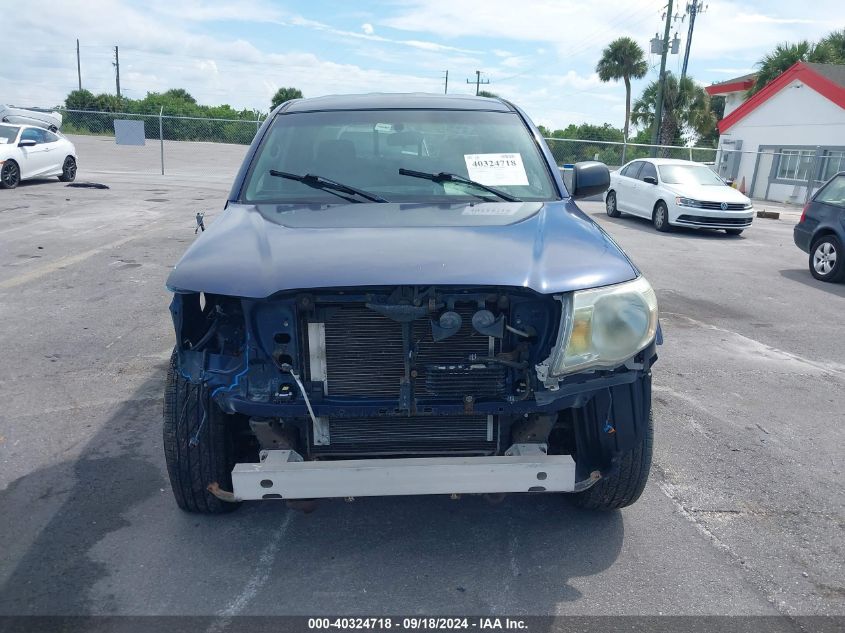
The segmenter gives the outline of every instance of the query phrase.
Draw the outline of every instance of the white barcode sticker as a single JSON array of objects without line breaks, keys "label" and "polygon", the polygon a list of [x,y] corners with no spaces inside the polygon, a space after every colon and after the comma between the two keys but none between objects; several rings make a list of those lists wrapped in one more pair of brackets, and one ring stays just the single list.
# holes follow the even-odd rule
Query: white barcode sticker
[{"label": "white barcode sticker", "polygon": [[520,153],[500,153],[498,154],[478,154],[464,155],[469,178],[483,184],[490,186],[525,186],[529,184]]}]

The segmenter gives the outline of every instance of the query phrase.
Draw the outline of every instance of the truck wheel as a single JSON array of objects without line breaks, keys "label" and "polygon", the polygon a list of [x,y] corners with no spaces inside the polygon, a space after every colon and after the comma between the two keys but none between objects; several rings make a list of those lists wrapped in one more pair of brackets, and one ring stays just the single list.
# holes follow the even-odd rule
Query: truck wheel
[{"label": "truck wheel", "polygon": [[649,419],[640,444],[629,450],[620,457],[618,471],[606,478],[600,480],[587,490],[571,495],[573,502],[578,506],[586,509],[605,510],[615,510],[631,505],[639,498],[643,491],[648,478],[652,460],[653,444],[653,417],[649,413]]},{"label": "truck wheel", "polygon": [[226,420],[226,416],[212,400],[205,384],[197,385],[191,383],[178,372],[175,349],[170,362],[166,383],[163,416],[163,436],[165,457],[172,490],[178,506],[188,512],[207,514],[220,514],[235,510],[240,504],[222,501],[208,491],[208,486],[215,482],[224,490],[232,491],[231,473],[235,460],[231,430]]}]

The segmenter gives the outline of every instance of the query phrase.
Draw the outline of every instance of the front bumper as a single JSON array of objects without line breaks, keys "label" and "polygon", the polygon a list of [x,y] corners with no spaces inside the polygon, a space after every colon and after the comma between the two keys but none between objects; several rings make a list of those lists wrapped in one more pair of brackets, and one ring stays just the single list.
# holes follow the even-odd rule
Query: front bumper
[{"label": "front bumper", "polygon": [[575,463],[570,455],[547,455],[538,444],[515,444],[503,456],[435,458],[375,459],[324,461],[304,461],[295,451],[281,450],[261,451],[260,463],[238,463],[232,473],[233,491],[234,501],[247,500],[339,498],[376,496],[436,494],[469,494],[535,492],[571,492],[576,490]]},{"label": "front bumper", "polygon": [[748,228],[752,223],[754,215],[754,209],[740,210],[717,210],[682,206],[674,204],[670,216],[670,224],[698,228],[727,229],[741,229]]}]

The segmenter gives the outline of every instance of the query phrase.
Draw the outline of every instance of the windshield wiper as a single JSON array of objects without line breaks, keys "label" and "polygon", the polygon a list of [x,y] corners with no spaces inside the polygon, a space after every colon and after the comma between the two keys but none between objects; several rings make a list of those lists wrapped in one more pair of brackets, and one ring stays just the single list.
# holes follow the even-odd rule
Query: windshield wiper
[{"label": "windshield wiper", "polygon": [[[375,194],[347,185],[332,180],[324,177],[312,174],[300,175],[271,169],[269,171],[270,175],[301,182],[306,185],[317,189],[326,190],[332,193],[338,192],[356,195],[371,201],[381,203],[385,203],[389,201]],[[352,202],[361,202],[359,201],[341,196]]]},{"label": "windshield wiper", "polygon": [[433,173],[422,172],[401,168],[398,174],[430,180],[436,183],[441,184],[445,182],[455,182],[473,186],[493,194],[503,200],[511,202],[522,202],[519,198],[513,196],[500,190],[466,178],[457,174],[445,172]]}]

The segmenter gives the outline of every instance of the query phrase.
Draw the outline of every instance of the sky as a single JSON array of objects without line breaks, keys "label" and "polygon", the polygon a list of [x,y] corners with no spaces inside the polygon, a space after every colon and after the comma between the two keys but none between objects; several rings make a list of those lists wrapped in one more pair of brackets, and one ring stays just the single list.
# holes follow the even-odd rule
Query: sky
[{"label": "sky", "polygon": [[[329,94],[375,92],[444,92],[444,71],[449,70],[448,93],[475,94],[475,70],[491,83],[483,87],[518,104],[538,123],[557,130],[573,123],[611,124],[621,128],[624,117],[624,84],[600,82],[594,69],[603,47],[615,38],[627,34],[643,46],[650,69],[646,78],[633,84],[634,99],[658,75],[660,58],[649,53],[649,41],[662,29],[665,0],[415,0],[326,2],[291,0],[73,0],[50,2],[30,0],[3,14],[4,63],[0,67],[0,102],[22,106],[53,107],[77,86],[76,39],[80,38],[82,86],[95,93],[114,92],[113,46],[119,45],[121,89],[125,97],[142,98],[148,91],[186,88],[201,103],[267,111],[273,94],[281,86],[299,87],[306,97]],[[708,8],[696,18],[688,74],[704,86],[752,71],[756,62],[779,42],[820,38],[833,29],[845,28],[845,1],[816,0],[812,3],[780,0],[704,0]],[[680,54],[668,56],[667,69],[679,74],[689,21],[682,18],[687,2],[675,2],[672,30],[681,38]]]}]

